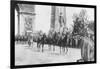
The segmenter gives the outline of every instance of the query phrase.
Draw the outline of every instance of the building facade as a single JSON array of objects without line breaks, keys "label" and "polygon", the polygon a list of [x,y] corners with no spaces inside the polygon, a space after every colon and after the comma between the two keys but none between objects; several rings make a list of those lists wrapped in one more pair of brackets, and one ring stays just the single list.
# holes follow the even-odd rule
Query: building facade
[{"label": "building facade", "polygon": [[[30,35],[33,31],[34,33],[35,27],[35,22],[34,24],[35,16],[35,5],[22,4],[18,4],[18,6],[17,4],[15,10],[17,11],[17,15],[15,15],[15,18],[17,18],[17,23],[15,22],[17,25],[17,31],[14,32],[17,32],[18,35]],[[16,35],[16,34],[15,33],[15,35]]]}]

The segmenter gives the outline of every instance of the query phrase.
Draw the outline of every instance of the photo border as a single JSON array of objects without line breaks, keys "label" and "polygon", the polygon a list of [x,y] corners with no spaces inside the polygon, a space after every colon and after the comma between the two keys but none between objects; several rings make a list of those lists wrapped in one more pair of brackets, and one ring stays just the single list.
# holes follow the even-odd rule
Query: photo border
[{"label": "photo border", "polygon": [[[97,56],[96,54],[97,54],[96,50],[97,52],[96,45],[96,35],[97,37],[96,30],[96,26],[97,18],[96,17],[97,9],[96,5],[89,5],[75,4],[60,3],[45,2],[41,2],[31,1],[13,1],[11,0],[10,3],[10,66],[12,69],[15,68],[26,68],[37,67],[41,67],[56,66],[69,65],[73,65],[88,64],[92,64],[97,62],[97,58],[96,60]],[[42,5],[47,5],[62,6],[75,7],[79,7],[83,8],[81,7],[86,8],[94,8],[94,20],[95,24],[94,22],[95,30],[94,28],[95,41],[94,39],[95,47],[95,60],[94,61],[80,62],[73,62],[63,63],[59,63],[45,64],[30,65],[17,65],[16,67],[15,62],[15,41],[14,43],[15,39],[15,35],[14,37],[15,29],[15,16],[14,18],[15,14],[14,15],[15,11],[14,13],[15,6],[17,4],[27,4]]]}]

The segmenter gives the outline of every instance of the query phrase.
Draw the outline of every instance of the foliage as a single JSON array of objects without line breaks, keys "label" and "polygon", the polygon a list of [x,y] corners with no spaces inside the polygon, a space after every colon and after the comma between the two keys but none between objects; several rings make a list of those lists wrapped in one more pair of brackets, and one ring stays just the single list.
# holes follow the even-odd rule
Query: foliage
[{"label": "foliage", "polygon": [[86,27],[87,29],[88,20],[87,15],[87,11],[83,9],[82,9],[79,14],[74,14],[73,17],[74,26],[72,34],[74,35],[78,35],[85,36],[87,34],[87,30]]}]

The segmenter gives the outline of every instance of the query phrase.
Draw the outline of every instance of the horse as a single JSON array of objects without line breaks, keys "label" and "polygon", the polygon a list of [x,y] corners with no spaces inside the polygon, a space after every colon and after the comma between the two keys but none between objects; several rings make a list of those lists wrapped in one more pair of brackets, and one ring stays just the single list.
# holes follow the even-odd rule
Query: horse
[{"label": "horse", "polygon": [[47,36],[47,42],[49,49],[50,51],[52,47],[51,45],[53,45],[54,41],[53,34],[54,33],[50,32],[49,33]]},{"label": "horse", "polygon": [[62,51],[61,50],[63,50],[63,52],[67,51],[66,52],[68,51],[67,46],[67,33],[64,34],[63,32],[62,35],[60,35],[58,42],[59,47],[60,46],[60,54]]},{"label": "horse", "polygon": [[55,47],[57,43],[57,34],[58,33],[54,32],[52,38],[53,50],[54,51],[55,51]]},{"label": "horse", "polygon": [[30,34],[30,36],[28,36],[28,43],[29,47],[32,47],[33,45],[33,38]]},{"label": "horse", "polygon": [[66,33],[64,36],[63,34],[62,45],[63,49],[62,47],[64,53],[66,50],[66,54],[68,50],[67,46],[67,42],[68,36],[67,38],[68,35]]},{"label": "horse", "polygon": [[42,46],[42,53],[43,51],[44,45],[46,41],[46,34],[44,33],[40,41],[40,43]]},{"label": "horse", "polygon": [[42,53],[43,51],[44,45],[46,42],[46,34],[44,33],[39,32],[39,34],[37,38],[37,47],[38,49],[42,48]]},{"label": "horse", "polygon": [[37,48],[40,49],[40,45],[41,43],[40,44],[42,36],[43,35],[39,35],[37,38],[37,42],[36,40],[37,44]]}]

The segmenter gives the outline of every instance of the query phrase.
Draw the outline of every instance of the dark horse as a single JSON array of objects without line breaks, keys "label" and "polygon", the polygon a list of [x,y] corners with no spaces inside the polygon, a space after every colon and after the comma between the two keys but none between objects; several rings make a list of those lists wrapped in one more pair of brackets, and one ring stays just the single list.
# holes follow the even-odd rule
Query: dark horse
[{"label": "dark horse", "polygon": [[37,47],[39,50],[42,46],[42,52],[45,50],[43,50],[46,39],[46,34],[44,33],[45,34],[40,35],[37,40]]},{"label": "dark horse", "polygon": [[52,47],[50,46],[53,45],[53,51],[55,51],[55,47],[56,45],[60,47],[60,53],[62,48],[64,53],[66,51],[67,52],[68,51],[67,46],[67,34],[66,33],[63,35],[58,34],[60,33],[54,32],[53,34],[49,33],[47,37],[45,33],[40,35],[39,36],[37,40],[37,48],[40,49],[42,48],[42,53],[44,51],[43,48],[44,48],[44,44],[48,44],[49,49],[50,51]]},{"label": "dark horse", "polygon": [[61,53],[63,49],[63,52],[67,51],[66,52],[68,51],[67,46],[67,41],[68,37],[67,39],[67,34],[62,34],[61,37],[60,36],[57,42],[57,43],[60,48],[60,53]]}]

